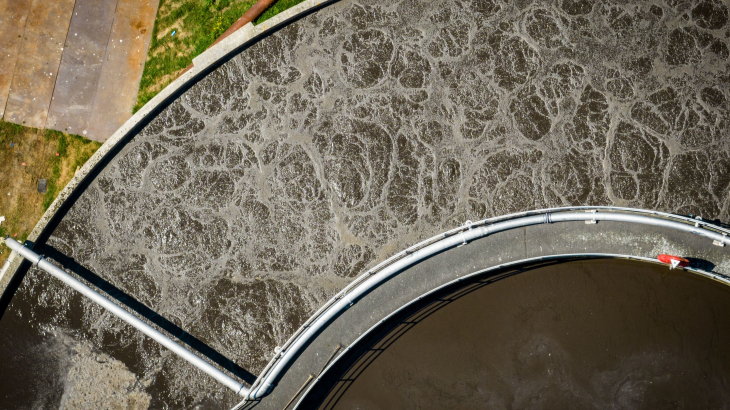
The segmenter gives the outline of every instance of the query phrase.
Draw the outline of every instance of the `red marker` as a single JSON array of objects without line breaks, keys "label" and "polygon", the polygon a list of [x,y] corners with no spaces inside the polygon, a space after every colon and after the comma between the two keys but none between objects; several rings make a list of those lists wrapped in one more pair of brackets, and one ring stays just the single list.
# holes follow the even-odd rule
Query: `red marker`
[{"label": "red marker", "polygon": [[665,254],[661,254],[656,257],[659,261],[670,265],[670,269],[673,269],[677,267],[688,267],[690,262],[686,259],[678,256]]}]

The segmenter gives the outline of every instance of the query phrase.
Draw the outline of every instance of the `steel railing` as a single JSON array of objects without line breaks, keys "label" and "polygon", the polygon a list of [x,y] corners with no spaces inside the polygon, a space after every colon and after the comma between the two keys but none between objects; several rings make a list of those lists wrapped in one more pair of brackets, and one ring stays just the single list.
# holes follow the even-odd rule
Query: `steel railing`
[{"label": "steel railing", "polygon": [[721,247],[730,243],[729,230],[697,218],[693,218],[661,212],[619,207],[603,207],[579,206],[581,207],[553,208],[516,213],[475,222],[468,221],[463,225],[423,241],[395,255],[366,272],[351,283],[326,303],[296,331],[275,355],[252,386],[248,395],[242,404],[249,400],[257,400],[269,394],[282,372],[314,337],[337,315],[351,306],[355,301],[399,272],[437,253],[498,232],[534,225],[574,221],[596,222],[601,221],[625,222],[658,226],[687,232],[706,237]]}]

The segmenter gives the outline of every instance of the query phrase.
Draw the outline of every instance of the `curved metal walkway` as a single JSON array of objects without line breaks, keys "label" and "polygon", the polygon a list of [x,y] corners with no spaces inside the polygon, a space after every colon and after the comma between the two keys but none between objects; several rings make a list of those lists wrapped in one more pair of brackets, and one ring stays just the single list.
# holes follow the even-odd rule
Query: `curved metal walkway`
[{"label": "curved metal walkway", "polygon": [[[363,274],[317,311],[288,341],[278,352],[251,387],[249,395],[237,408],[247,407],[246,402],[258,401],[273,392],[270,397],[257,403],[257,407],[274,408],[290,403],[319,375],[348,350],[340,351],[338,346],[350,346],[393,314],[437,289],[475,274],[532,261],[568,257],[622,257],[654,262],[658,253],[669,252],[692,258],[693,264],[687,270],[730,284],[730,255],[724,246],[730,244],[730,230],[699,219],[659,212],[619,207],[568,207],[536,210],[466,223],[461,226],[426,240],[397,254]],[[339,349],[330,352],[335,344]]]}]

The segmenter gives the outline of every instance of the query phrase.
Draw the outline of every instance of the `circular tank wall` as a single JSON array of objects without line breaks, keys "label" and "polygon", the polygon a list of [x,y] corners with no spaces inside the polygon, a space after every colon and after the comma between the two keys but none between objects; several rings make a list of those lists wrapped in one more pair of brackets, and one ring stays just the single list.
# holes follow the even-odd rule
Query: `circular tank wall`
[{"label": "circular tank wall", "polygon": [[590,409],[723,408],[728,401],[730,355],[727,350],[729,318],[721,313],[730,309],[730,290],[727,285],[680,270],[669,271],[665,265],[615,259],[595,259],[525,266],[500,272],[501,279],[483,277],[447,288],[394,317],[338,360],[297,409],[389,409],[396,408],[447,409],[519,408],[526,409]]}]

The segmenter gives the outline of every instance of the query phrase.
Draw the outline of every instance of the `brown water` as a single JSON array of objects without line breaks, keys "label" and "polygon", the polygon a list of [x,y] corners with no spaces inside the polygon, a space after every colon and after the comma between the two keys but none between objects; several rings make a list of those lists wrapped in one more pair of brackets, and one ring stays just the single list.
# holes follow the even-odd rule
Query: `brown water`
[{"label": "brown water", "polygon": [[712,280],[653,264],[615,260],[595,260],[566,263],[534,269],[482,287],[455,300],[425,318],[393,342],[374,341],[353,368],[348,369],[342,378],[352,382],[337,384],[339,388],[350,386],[338,400],[331,398],[319,408],[334,409],[562,409],[718,409],[730,407],[730,317],[730,288]]}]

